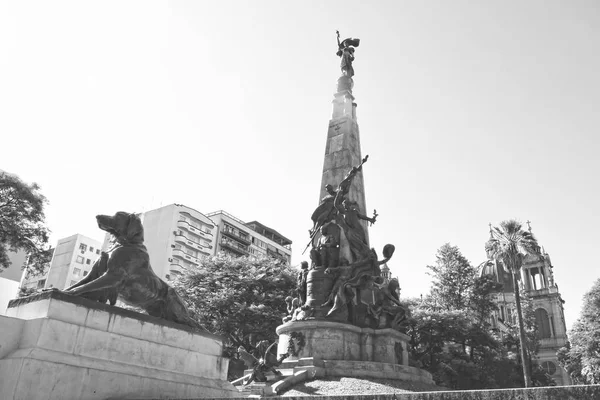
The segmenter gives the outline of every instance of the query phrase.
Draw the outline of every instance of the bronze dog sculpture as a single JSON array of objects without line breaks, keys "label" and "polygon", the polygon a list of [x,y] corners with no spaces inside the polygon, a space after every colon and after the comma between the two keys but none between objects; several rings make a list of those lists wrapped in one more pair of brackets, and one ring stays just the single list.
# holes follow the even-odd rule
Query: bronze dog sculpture
[{"label": "bronze dog sculpture", "polygon": [[96,217],[99,228],[112,234],[116,240],[115,246],[107,253],[103,252],[101,257],[93,266],[89,274],[80,281],[64,291],[69,294],[77,295],[102,302],[109,301],[113,306],[117,297],[125,303],[145,310],[149,315],[182,324],[187,325],[202,331],[207,331],[190,317],[183,301],[174,289],[156,275],[151,267],[147,250],[143,243],[144,238],[143,227],[140,219],[137,215],[124,212],[117,212],[114,216],[100,215]]}]

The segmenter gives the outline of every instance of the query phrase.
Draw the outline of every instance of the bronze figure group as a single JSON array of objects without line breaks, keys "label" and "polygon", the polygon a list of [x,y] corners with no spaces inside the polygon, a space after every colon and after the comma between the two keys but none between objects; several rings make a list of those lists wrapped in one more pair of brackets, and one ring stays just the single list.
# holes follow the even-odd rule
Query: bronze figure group
[{"label": "bronze figure group", "polygon": [[[383,250],[383,259],[380,260],[375,250],[369,247],[365,230],[361,221],[366,221],[373,225],[376,221],[377,213],[370,217],[362,213],[357,203],[349,198],[352,182],[368,160],[367,155],[359,165],[352,167],[335,190],[331,183],[325,186],[326,195],[321,200],[311,217],[314,226],[309,230],[310,241],[306,248],[311,247],[310,254],[311,264],[309,269],[308,262],[303,262],[298,277],[298,298],[289,298],[288,314],[282,322],[319,318],[377,328],[400,328],[400,324],[406,317],[407,311],[400,301],[397,293],[399,285],[397,280],[386,281],[381,275],[380,267],[392,257],[395,247],[389,243]],[[341,247],[346,247],[348,251],[342,256]]]}]

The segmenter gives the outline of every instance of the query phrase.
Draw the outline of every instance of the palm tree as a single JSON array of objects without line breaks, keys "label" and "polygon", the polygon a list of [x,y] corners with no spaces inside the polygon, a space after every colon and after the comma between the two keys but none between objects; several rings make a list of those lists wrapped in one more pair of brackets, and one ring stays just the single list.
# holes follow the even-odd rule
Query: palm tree
[{"label": "palm tree", "polygon": [[520,349],[525,384],[525,388],[532,385],[529,366],[529,359],[526,355],[525,334],[519,292],[518,278],[524,259],[527,255],[532,255],[539,254],[539,245],[531,232],[523,229],[521,224],[515,220],[507,220],[500,223],[500,227],[493,227],[490,231],[490,238],[485,246],[488,257],[498,262],[507,270],[512,273],[514,293],[518,318]]}]

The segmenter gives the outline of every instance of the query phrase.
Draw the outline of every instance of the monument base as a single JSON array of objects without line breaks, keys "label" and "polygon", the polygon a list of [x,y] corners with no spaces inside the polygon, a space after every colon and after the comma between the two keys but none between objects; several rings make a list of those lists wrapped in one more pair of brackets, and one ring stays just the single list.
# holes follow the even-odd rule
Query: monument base
[{"label": "monument base", "polygon": [[121,399],[170,398],[236,397],[240,392],[226,380],[229,359],[222,357],[222,339],[215,335],[197,332],[188,327],[124,309],[106,305],[58,292],[47,292],[42,294],[10,301],[6,317],[0,315],[0,397],[4,399],[96,399],[117,398]]},{"label": "monument base", "polygon": [[289,322],[279,326],[276,331],[279,336],[278,354],[290,353],[289,361],[310,357],[323,360],[368,361],[408,366],[408,348],[409,336],[394,329],[380,329],[362,328],[351,324],[321,320],[306,320]]},{"label": "monument base", "polygon": [[429,372],[408,365],[408,335],[392,329],[381,329],[361,328],[350,324],[318,320],[288,322],[278,327],[276,331],[279,336],[279,341],[277,354],[289,353],[290,355],[277,370],[284,373],[285,378],[272,384],[273,392],[279,393],[300,382],[317,377],[334,376],[394,379],[424,383],[434,385],[432,377]]}]

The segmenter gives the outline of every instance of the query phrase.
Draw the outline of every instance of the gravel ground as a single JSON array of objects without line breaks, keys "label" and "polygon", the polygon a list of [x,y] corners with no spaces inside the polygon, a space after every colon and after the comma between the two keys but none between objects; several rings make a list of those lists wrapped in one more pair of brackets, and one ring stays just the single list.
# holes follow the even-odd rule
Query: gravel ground
[{"label": "gravel ground", "polygon": [[384,379],[367,379],[340,377],[332,377],[309,381],[296,385],[281,395],[282,397],[303,396],[347,395],[359,395],[410,392],[439,391],[444,389],[436,386],[418,382],[410,382],[398,380]]}]

